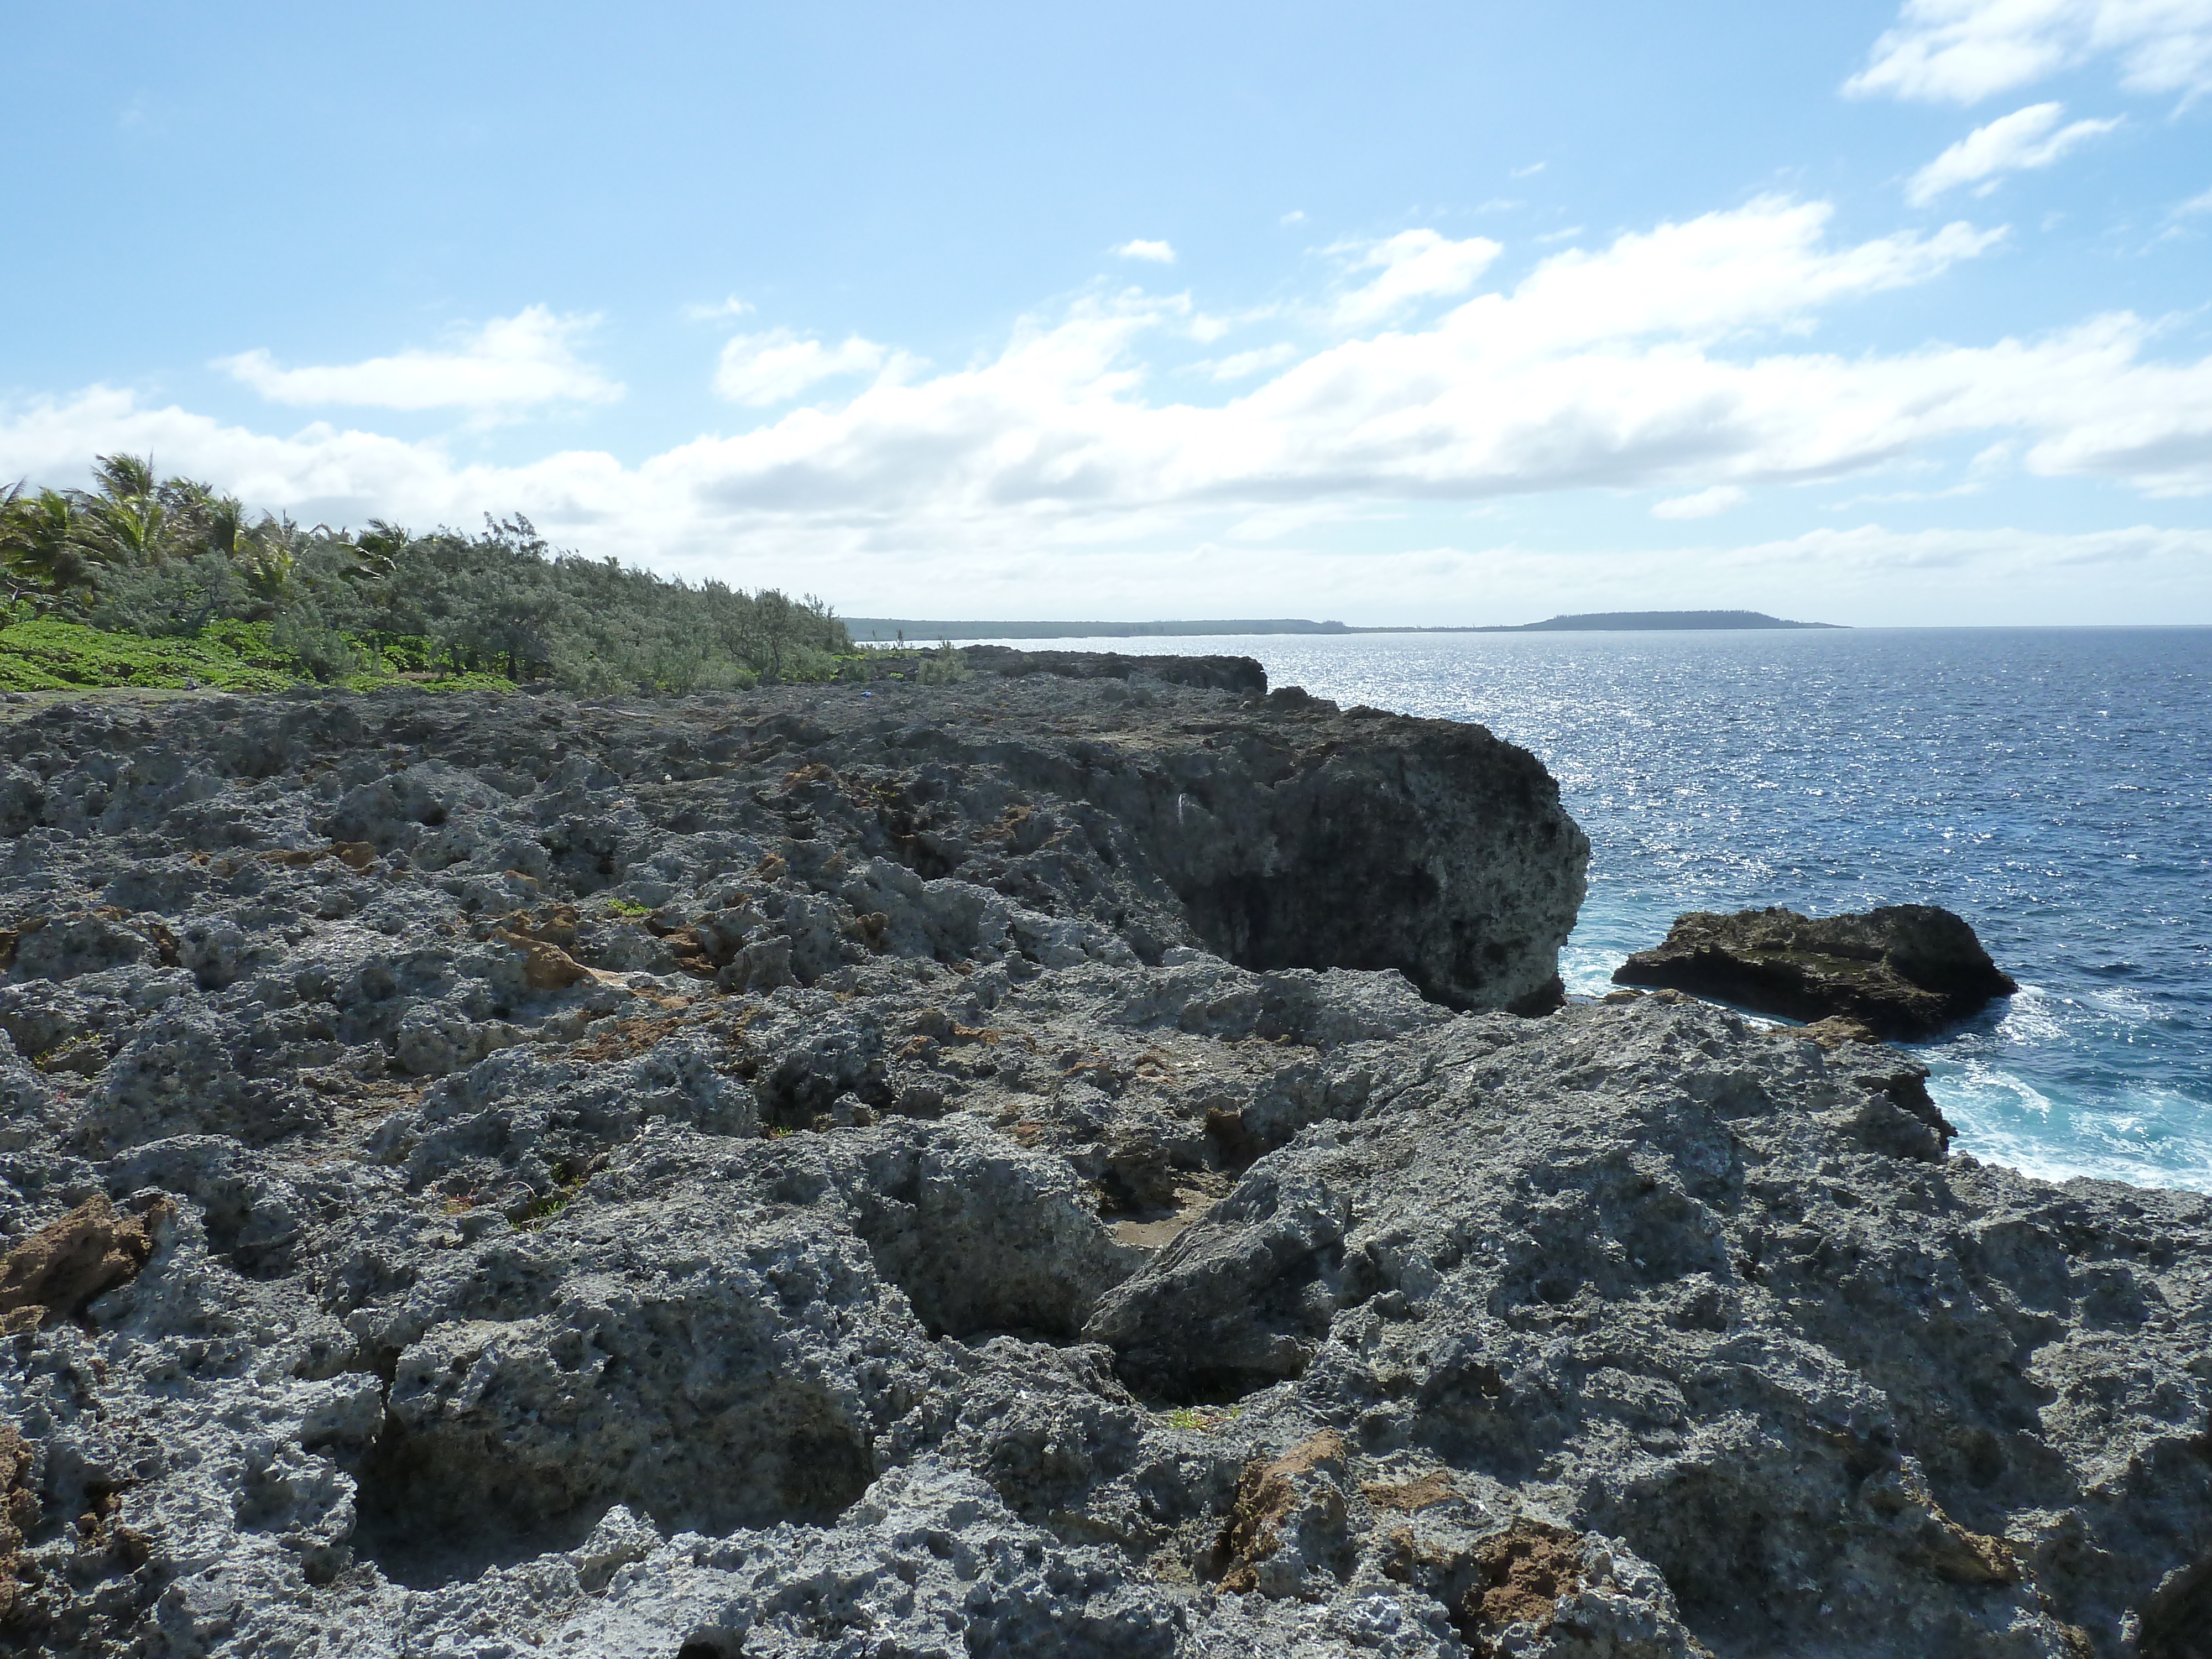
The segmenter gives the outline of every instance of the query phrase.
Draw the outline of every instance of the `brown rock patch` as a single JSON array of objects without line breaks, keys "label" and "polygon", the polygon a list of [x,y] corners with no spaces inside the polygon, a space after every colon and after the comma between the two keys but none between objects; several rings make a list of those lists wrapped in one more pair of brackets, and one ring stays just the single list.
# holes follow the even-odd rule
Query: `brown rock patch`
[{"label": "brown rock patch", "polygon": [[587,979],[620,982],[617,975],[602,974],[577,962],[558,945],[502,928],[495,930],[494,938],[522,951],[525,982],[532,989],[549,991],[562,989]]},{"label": "brown rock patch", "polygon": [[1582,1539],[1577,1533],[1523,1516],[1504,1531],[1483,1540],[1474,1553],[1475,1579],[1461,1600],[1454,1621],[1474,1651],[1486,1658],[1499,1651],[1492,1638],[1510,1625],[1526,1622],[1541,1632],[1550,1628],[1558,1602],[1577,1587],[1582,1566]]},{"label": "brown rock patch", "polygon": [[0,1622],[4,1622],[13,1613],[26,1581],[22,1573],[22,1554],[27,1536],[36,1525],[42,1505],[30,1482],[35,1456],[13,1425],[0,1419]]},{"label": "brown rock patch", "polygon": [[1413,1482],[1395,1484],[1371,1484],[1362,1486],[1363,1493],[1376,1508],[1412,1514],[1452,1499],[1457,1495],[1447,1470],[1437,1469]]},{"label": "brown rock patch", "polygon": [[1848,1015],[1832,1015],[1802,1027],[1800,1034],[1825,1049],[1832,1050],[1849,1043],[1876,1043],[1881,1040],[1878,1033],[1865,1022]]},{"label": "brown rock patch", "polygon": [[29,1237],[0,1258],[0,1333],[14,1334],[33,1330],[75,1312],[97,1295],[135,1277],[153,1252],[150,1227],[159,1216],[174,1212],[170,1200],[161,1200],[141,1216],[118,1216],[105,1195],[99,1195]]},{"label": "brown rock patch", "polygon": [[1255,1460],[1245,1468],[1229,1517],[1215,1546],[1215,1558],[1223,1589],[1237,1594],[1248,1593],[1259,1584],[1255,1564],[1273,1555],[1281,1547],[1280,1525],[1306,1501],[1293,1479],[1328,1463],[1340,1465],[1346,1451],[1341,1435],[1326,1429],[1279,1458],[1264,1463]]}]

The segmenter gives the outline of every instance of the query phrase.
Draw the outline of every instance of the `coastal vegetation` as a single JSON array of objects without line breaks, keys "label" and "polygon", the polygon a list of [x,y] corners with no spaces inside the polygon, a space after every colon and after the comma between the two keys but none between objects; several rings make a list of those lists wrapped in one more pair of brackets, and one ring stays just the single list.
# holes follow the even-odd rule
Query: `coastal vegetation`
[{"label": "coastal vegetation", "polygon": [[98,458],[90,489],[8,486],[0,499],[0,690],[105,686],[190,687],[266,691],[306,680],[362,687],[398,679],[455,688],[550,680],[572,691],[691,690],[830,678],[860,667],[844,623],[820,600],[671,578],[552,548],[522,515],[491,520],[475,535],[443,528],[422,535],[378,520],[359,531],[301,526],[283,514],[256,513],[196,479],[159,477],[149,459],[112,454]]}]

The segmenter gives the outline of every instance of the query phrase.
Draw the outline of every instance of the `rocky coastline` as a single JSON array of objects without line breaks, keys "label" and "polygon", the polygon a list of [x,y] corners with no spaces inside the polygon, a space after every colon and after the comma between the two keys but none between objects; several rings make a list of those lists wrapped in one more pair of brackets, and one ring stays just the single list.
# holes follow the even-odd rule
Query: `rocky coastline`
[{"label": "rocky coastline", "polygon": [[1556,958],[1582,899],[1589,847],[1538,762],[1479,727],[1334,708],[1236,660],[969,653],[957,684],[832,685],[659,701],[392,694],[10,706],[0,735],[0,1642],[33,1655],[1202,1656],[2188,1656],[2212,1623],[2212,1441],[2206,1433],[2212,1206],[2197,1195],[2030,1180],[1950,1152],[1916,1061],[1880,1043],[1767,1029],[1670,990],[1562,1006]]}]

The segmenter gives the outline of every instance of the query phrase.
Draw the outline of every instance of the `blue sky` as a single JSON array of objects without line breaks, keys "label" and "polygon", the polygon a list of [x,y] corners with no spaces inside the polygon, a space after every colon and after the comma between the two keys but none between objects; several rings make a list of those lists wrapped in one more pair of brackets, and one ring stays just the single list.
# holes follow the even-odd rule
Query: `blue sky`
[{"label": "blue sky", "polygon": [[820,593],[848,614],[1104,617],[1304,615],[1366,622],[1508,622],[1595,607],[1740,605],[1858,623],[2212,621],[2212,0],[1896,0],[1874,6],[866,6],[14,7],[0,139],[13,200],[0,276],[0,477],[77,483],[94,453],[126,447],[308,520],[461,525],[520,508],[562,544],[670,571]]}]

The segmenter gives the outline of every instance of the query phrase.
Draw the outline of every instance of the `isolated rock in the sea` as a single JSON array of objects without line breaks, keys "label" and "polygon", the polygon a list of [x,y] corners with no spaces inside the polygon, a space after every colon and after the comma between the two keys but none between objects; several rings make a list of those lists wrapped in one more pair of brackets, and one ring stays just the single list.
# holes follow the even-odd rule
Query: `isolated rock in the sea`
[{"label": "isolated rock in the sea", "polygon": [[2081,1182],[2060,1190],[1952,1158],[1919,1063],[1848,1026],[1774,1033],[1669,992],[1534,1018],[1580,893],[1585,845],[1534,762],[1480,731],[1244,692],[1236,664],[1023,664],[944,688],[836,686],[664,701],[331,696],[4,711],[0,750],[23,775],[1,852],[0,1298],[0,1647],[48,1659],[159,1655],[1019,1656],[1650,1659],[1822,1654],[2145,1658],[2190,1651],[2212,1577],[2206,1201]]},{"label": "isolated rock in the sea", "polygon": [[1678,917],[1661,946],[1632,954],[1612,977],[1620,984],[1671,988],[1808,1022],[1838,1017],[1859,1023],[1881,1037],[1908,1041],[1925,1037],[2018,989],[2014,980],[1995,967],[1969,925],[1952,912],[1929,905],[1900,905],[1816,920],[1779,908],[1725,914],[1693,912]]}]

